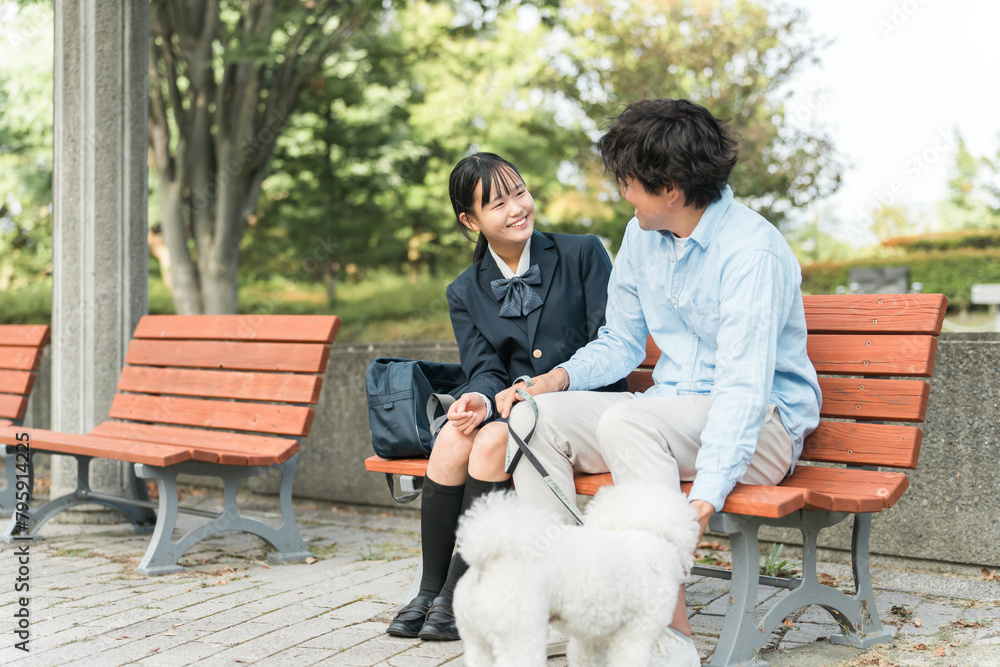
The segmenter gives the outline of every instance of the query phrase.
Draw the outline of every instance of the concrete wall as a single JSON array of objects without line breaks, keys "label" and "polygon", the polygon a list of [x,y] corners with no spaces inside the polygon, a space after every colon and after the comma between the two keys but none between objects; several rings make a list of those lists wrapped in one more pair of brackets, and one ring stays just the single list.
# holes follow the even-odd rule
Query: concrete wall
[{"label": "concrete wall", "polygon": [[[874,517],[872,551],[881,555],[1000,567],[1000,435],[1000,334],[943,334],[940,339],[919,466],[911,475],[911,486],[895,507]],[[371,454],[363,374],[369,361],[381,355],[456,362],[459,354],[454,344],[414,343],[410,344],[334,345],[311,436],[304,441],[294,489],[298,496],[348,503],[396,506],[387,492],[383,475],[364,472],[363,460]],[[822,546],[844,549],[850,547],[849,521],[825,533]],[[251,488],[260,493],[276,493],[278,482],[265,476],[251,480]],[[768,530],[762,537],[795,544],[795,534]],[[36,389],[31,415],[41,418],[47,413]]]}]

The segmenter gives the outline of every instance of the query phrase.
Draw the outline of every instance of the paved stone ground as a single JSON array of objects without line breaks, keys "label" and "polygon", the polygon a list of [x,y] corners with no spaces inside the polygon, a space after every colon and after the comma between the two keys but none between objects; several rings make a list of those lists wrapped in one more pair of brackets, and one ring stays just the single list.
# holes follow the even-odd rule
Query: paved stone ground
[{"label": "paved stone ground", "polygon": [[[30,654],[14,648],[15,581],[18,567],[12,546],[3,545],[0,554],[0,602],[0,664],[38,666],[139,664],[148,666],[329,665],[416,667],[463,664],[461,642],[438,643],[392,638],[383,633],[397,603],[407,590],[418,560],[418,522],[414,513],[392,513],[312,502],[297,502],[297,516],[316,561],[308,564],[268,565],[261,541],[243,534],[231,534],[202,542],[182,559],[184,573],[146,578],[132,573],[148,544],[148,536],[131,534],[125,526],[47,525],[42,532],[46,539],[31,545],[30,580]],[[945,665],[1000,665],[1000,583],[975,576],[948,576],[879,568],[875,573],[877,605],[884,621],[897,629],[893,642],[863,652],[828,642],[836,627],[825,612],[815,606],[794,615],[761,656],[775,667]],[[713,651],[727,600],[727,581],[695,578],[688,587],[688,601],[698,649],[706,660]],[[256,516],[277,519],[275,499],[253,496],[247,501]],[[841,582],[850,579],[849,566],[825,562],[819,569]],[[187,504],[204,504],[215,493],[188,489]],[[760,614],[777,601],[782,593],[768,590],[761,595]],[[549,667],[566,666],[565,658],[553,658]],[[192,527],[202,520],[185,516],[184,525]]]}]

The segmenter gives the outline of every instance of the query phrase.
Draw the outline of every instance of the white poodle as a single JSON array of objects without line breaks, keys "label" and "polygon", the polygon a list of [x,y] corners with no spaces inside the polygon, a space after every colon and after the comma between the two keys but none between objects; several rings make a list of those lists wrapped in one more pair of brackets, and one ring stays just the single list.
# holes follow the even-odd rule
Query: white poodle
[{"label": "white poodle", "polygon": [[679,589],[691,569],[699,531],[695,512],[684,495],[664,486],[645,483],[628,483],[602,489],[586,509],[584,527],[559,524],[536,508],[519,502],[513,493],[493,493],[474,504],[458,524],[458,549],[470,567],[455,589],[454,606],[459,631],[464,642],[466,663],[471,667],[529,667],[545,665],[549,621],[569,640],[567,655],[570,666],[648,666],[658,638],[663,634],[671,620]]}]

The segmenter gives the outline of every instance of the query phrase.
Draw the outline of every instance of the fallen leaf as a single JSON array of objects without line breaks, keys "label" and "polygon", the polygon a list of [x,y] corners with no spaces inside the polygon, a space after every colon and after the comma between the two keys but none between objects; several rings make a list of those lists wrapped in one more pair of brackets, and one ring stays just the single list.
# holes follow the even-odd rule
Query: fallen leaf
[{"label": "fallen leaf", "polygon": [[926,650],[927,648],[926,644],[921,643],[914,646],[915,649],[920,650]]},{"label": "fallen leaf", "polygon": [[303,561],[307,564],[312,564],[318,561],[314,556],[309,556]]},{"label": "fallen leaf", "polygon": [[159,647],[155,647],[149,650],[152,652],[154,652],[159,651]]},{"label": "fallen leaf", "polygon": [[978,621],[972,622],[958,620],[951,623],[960,628],[982,628],[982,623]]},{"label": "fallen leaf", "polygon": [[169,633],[164,633],[163,637],[164,636],[177,636],[176,633],[171,633],[167,632]]},{"label": "fallen leaf", "polygon": [[993,570],[991,571],[984,567],[980,569],[983,576],[986,581],[992,581],[996,580],[1000,581],[1000,577],[997,576],[997,570]]},{"label": "fallen leaf", "polygon": [[130,638],[130,635],[122,635],[124,636],[116,637],[116,640],[118,640]]},{"label": "fallen leaf", "polygon": [[945,654],[945,648],[942,646],[938,646],[935,651],[937,656],[944,656]]},{"label": "fallen leaf", "polygon": [[791,628],[795,628],[795,624],[789,619],[785,619],[782,624],[784,627]]},{"label": "fallen leaf", "polygon": [[213,585],[228,585],[229,581],[222,579],[219,580],[213,583]]},{"label": "fallen leaf", "polygon": [[914,618],[912,622],[915,627],[921,627],[922,623],[922,622],[921,618],[917,617],[918,618]]}]

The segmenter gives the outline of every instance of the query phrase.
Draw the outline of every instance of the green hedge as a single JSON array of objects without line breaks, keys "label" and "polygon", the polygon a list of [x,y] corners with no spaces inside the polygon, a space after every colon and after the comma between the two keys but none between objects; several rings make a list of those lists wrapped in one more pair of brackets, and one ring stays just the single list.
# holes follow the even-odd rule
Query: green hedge
[{"label": "green hedge", "polygon": [[886,258],[871,258],[838,263],[820,263],[804,266],[802,290],[807,294],[834,294],[837,287],[849,285],[849,269],[856,267],[910,267],[910,281],[923,283],[923,293],[943,293],[948,297],[950,308],[965,308],[971,305],[971,286],[978,283],[1000,283],[1000,249],[965,249],[945,252],[941,251],[923,252]]}]

